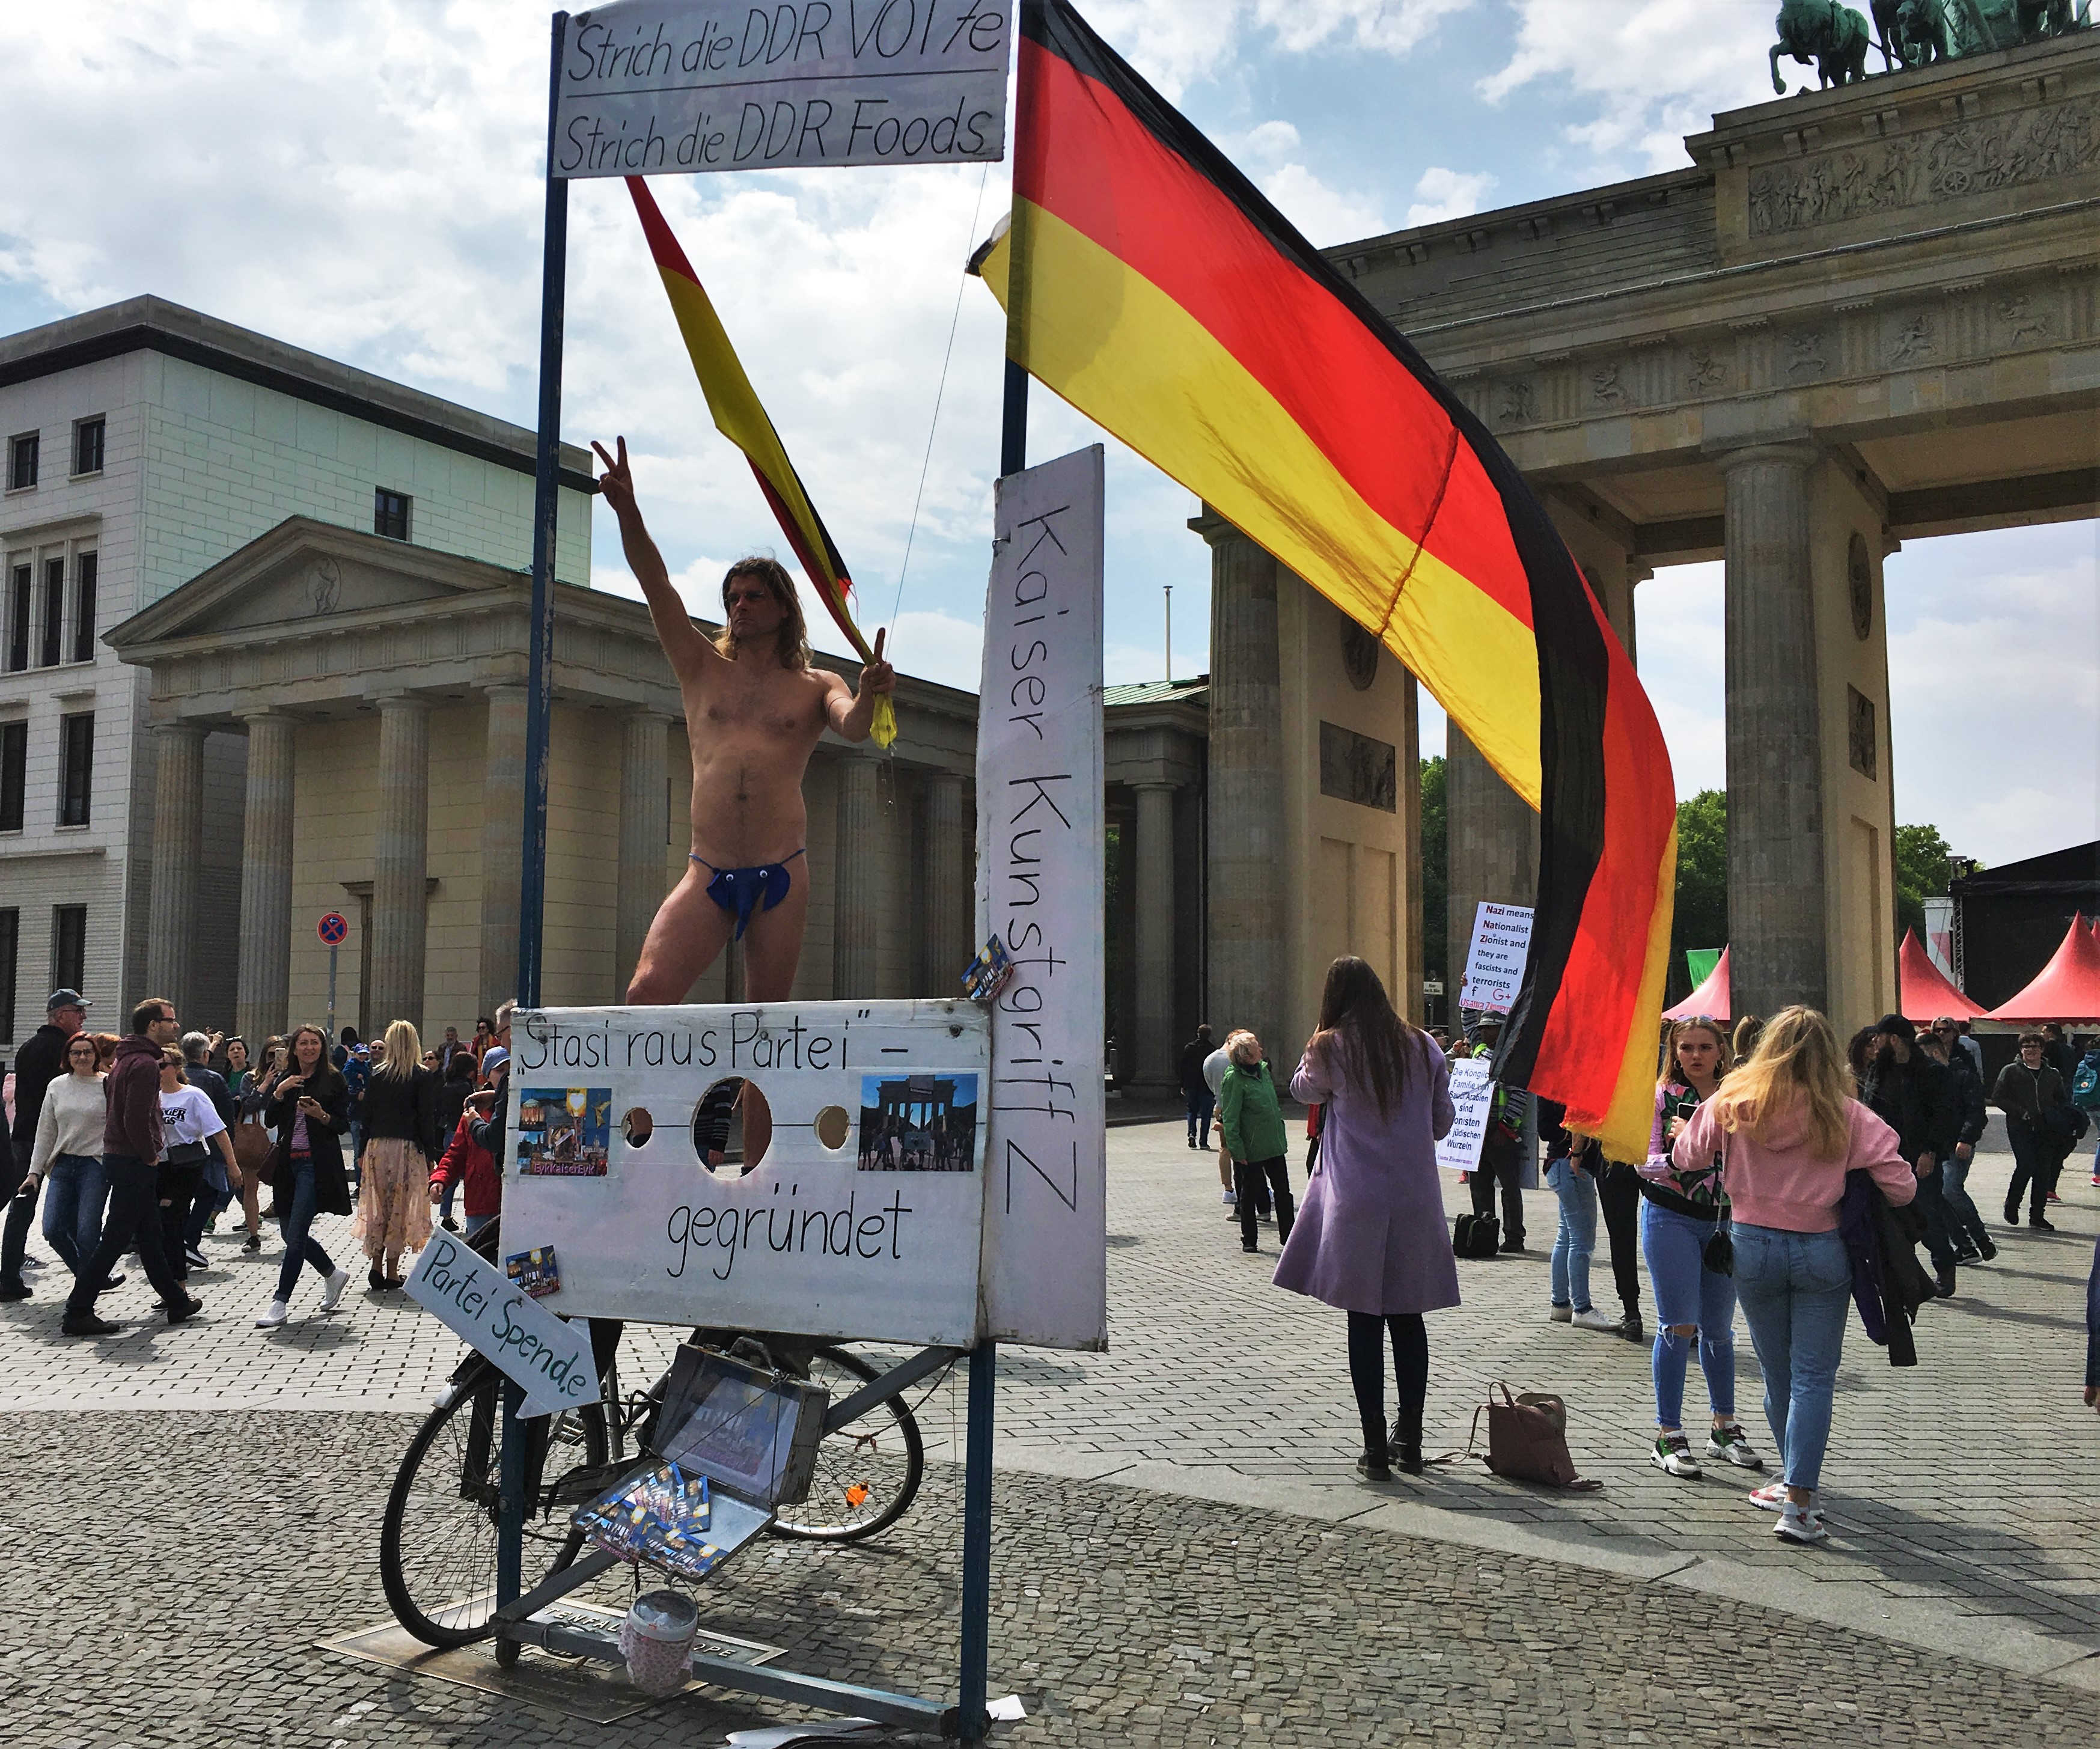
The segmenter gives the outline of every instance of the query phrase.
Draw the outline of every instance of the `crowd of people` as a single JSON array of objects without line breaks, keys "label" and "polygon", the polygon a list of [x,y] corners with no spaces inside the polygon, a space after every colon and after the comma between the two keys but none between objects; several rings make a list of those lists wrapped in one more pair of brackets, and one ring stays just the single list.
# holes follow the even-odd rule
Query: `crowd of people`
[{"label": "crowd of people", "polygon": [[[1842,1045],[1824,1015],[1793,1006],[1765,1021],[1681,1020],[1666,1031],[1646,1157],[1612,1161],[1551,1102],[1493,1084],[1478,1164],[1468,1174],[1473,1209],[1506,1254],[1526,1250],[1523,1194],[1536,1133],[1559,1214],[1548,1274],[1550,1320],[1645,1342],[1636,1247],[1654,1293],[1652,1464],[1671,1477],[1699,1479],[1704,1462],[1755,1473],[1767,1464],[1736,1412],[1735,1323],[1740,1310],[1758,1360],[1779,1474],[1747,1497],[1774,1513],[1776,1535],[1805,1544],[1828,1536],[1819,1492],[1845,1331],[1854,1305],[1873,1340],[1909,1353],[1909,1322],[1925,1300],[1956,1295],[1960,1268],[1995,1260],[1999,1247],[1965,1186],[1991,1106],[2001,1111],[2016,1166],[2003,1212],[2005,1227],[2045,1232],[2061,1168],[2100,1109],[2100,1037],[2076,1045],[2054,1026],[2019,1036],[2015,1056],[1985,1088],[1982,1050],[1965,1022],[1943,1017],[1925,1031],[1890,1013]],[[1189,1148],[1207,1151],[1216,1117],[1224,1199],[1251,1253],[1271,1206],[1283,1247],[1273,1281],[1346,1312],[1348,1365],[1364,1434],[1359,1471],[1373,1480],[1419,1469],[1429,1356],[1424,1314],[1459,1303],[1458,1257],[1445,1223],[1436,1146],[1454,1123],[1449,1064],[1493,1049],[1493,1022],[1454,1041],[1415,1027],[1396,1013],[1372,968],[1348,956],[1330,967],[1317,1023],[1288,1088],[1308,1110],[1308,1185],[1294,1206],[1276,1081],[1255,1035],[1236,1029],[1219,1048],[1206,1024],[1180,1057]],[[1590,1280],[1601,1209],[1621,1314],[1615,1318],[1592,1304]],[[2087,1405],[2100,1408],[2100,1247],[2088,1290]],[[1686,1379],[1696,1354],[1711,1414],[1701,1451],[1683,1425]],[[1398,1413],[1385,1421],[1383,1354],[1391,1342]]]},{"label": "crowd of people", "polygon": [[440,1044],[426,1049],[414,1024],[395,1019],[369,1045],[349,1027],[335,1040],[311,1023],[252,1047],[239,1035],[183,1030],[173,1002],[152,997],[135,1005],[122,1036],[87,1030],[89,1000],[69,987],[51,992],[44,1023],[19,1049],[11,1079],[9,1192],[0,1233],[0,1301],[32,1298],[27,1242],[41,1203],[43,1236],[70,1274],[62,1327],[68,1336],[105,1336],[121,1327],[97,1314],[96,1300],[126,1279],[117,1265],[135,1257],[170,1324],[202,1310],[188,1283],[212,1267],[204,1242],[230,1214],[246,1257],[262,1251],[265,1222],[274,1223],[284,1248],[272,1296],[254,1319],[263,1330],[284,1325],[303,1273],[316,1275],[322,1313],[334,1311],[351,1279],[313,1233],[320,1214],[348,1216],[375,1295],[399,1291],[410,1257],[429,1239],[433,1208],[446,1228],[474,1235],[497,1213],[510,1005],[479,1022],[470,1040],[448,1027]]}]

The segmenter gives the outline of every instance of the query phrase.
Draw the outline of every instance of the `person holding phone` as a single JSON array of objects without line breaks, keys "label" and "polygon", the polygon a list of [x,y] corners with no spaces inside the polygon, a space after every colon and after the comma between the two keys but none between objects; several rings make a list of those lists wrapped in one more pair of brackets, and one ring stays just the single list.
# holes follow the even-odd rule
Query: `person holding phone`
[{"label": "person holding phone", "polygon": [[327,1038],[318,1027],[298,1027],[289,1041],[289,1072],[277,1080],[264,1109],[264,1120],[280,1151],[274,1186],[285,1248],[275,1296],[255,1323],[259,1328],[276,1328],[288,1321],[289,1301],[304,1264],[324,1278],[322,1310],[333,1311],[349,1280],[348,1272],[338,1268],[310,1231],[317,1213],[351,1214],[351,1206],[341,1140],[350,1131],[348,1089],[342,1076],[328,1060]]}]

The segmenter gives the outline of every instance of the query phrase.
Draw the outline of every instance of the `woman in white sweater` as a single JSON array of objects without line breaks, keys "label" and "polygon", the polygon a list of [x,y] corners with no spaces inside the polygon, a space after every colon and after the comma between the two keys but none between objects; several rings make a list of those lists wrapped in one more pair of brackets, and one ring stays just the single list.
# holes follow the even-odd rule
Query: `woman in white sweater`
[{"label": "woman in white sweater", "polygon": [[64,1053],[67,1072],[49,1084],[33,1142],[28,1179],[33,1186],[48,1179],[50,1190],[43,1207],[42,1230],[48,1243],[75,1274],[99,1248],[108,1185],[102,1159],[105,1115],[104,1077],[98,1067],[99,1051],[94,1038],[85,1031],[73,1035]]}]

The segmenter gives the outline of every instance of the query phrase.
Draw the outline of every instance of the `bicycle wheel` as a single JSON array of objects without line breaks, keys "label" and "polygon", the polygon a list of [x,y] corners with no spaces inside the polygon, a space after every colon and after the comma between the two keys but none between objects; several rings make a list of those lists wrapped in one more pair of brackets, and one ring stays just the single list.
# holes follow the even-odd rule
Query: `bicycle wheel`
[{"label": "bicycle wheel", "polygon": [[[872,1537],[893,1524],[915,1499],[924,1477],[923,1441],[911,1411],[893,1396],[825,1438],[819,1445],[812,1483],[805,1501],[780,1508],[770,1530],[784,1538],[844,1542]],[[834,1402],[880,1376],[878,1369],[849,1351],[821,1345],[811,1355],[807,1376],[811,1383],[827,1388]]]},{"label": "bicycle wheel", "polygon": [[[464,1645],[489,1634],[496,1592],[502,1380],[492,1370],[474,1380],[448,1403],[432,1411],[410,1442],[390,1491],[381,1530],[380,1566],[385,1593],[397,1619],[416,1637],[440,1648]],[[602,1409],[588,1406],[552,1417],[549,1424],[528,1424],[527,1501],[523,1579],[527,1590],[573,1561],[583,1539],[568,1526],[567,1514],[543,1519],[543,1475],[606,1461],[606,1438]]]}]

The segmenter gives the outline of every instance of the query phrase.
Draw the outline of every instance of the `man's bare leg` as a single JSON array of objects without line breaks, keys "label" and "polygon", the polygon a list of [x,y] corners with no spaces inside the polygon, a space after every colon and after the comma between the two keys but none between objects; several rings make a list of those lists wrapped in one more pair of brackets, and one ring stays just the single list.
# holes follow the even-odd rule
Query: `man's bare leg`
[{"label": "man's bare leg", "polygon": [[707,884],[712,876],[690,863],[685,875],[661,904],[646,939],[640,961],[628,987],[625,1001],[631,1005],[666,1005],[683,1003],[695,981],[716,962],[730,937],[735,919],[708,896]]}]

